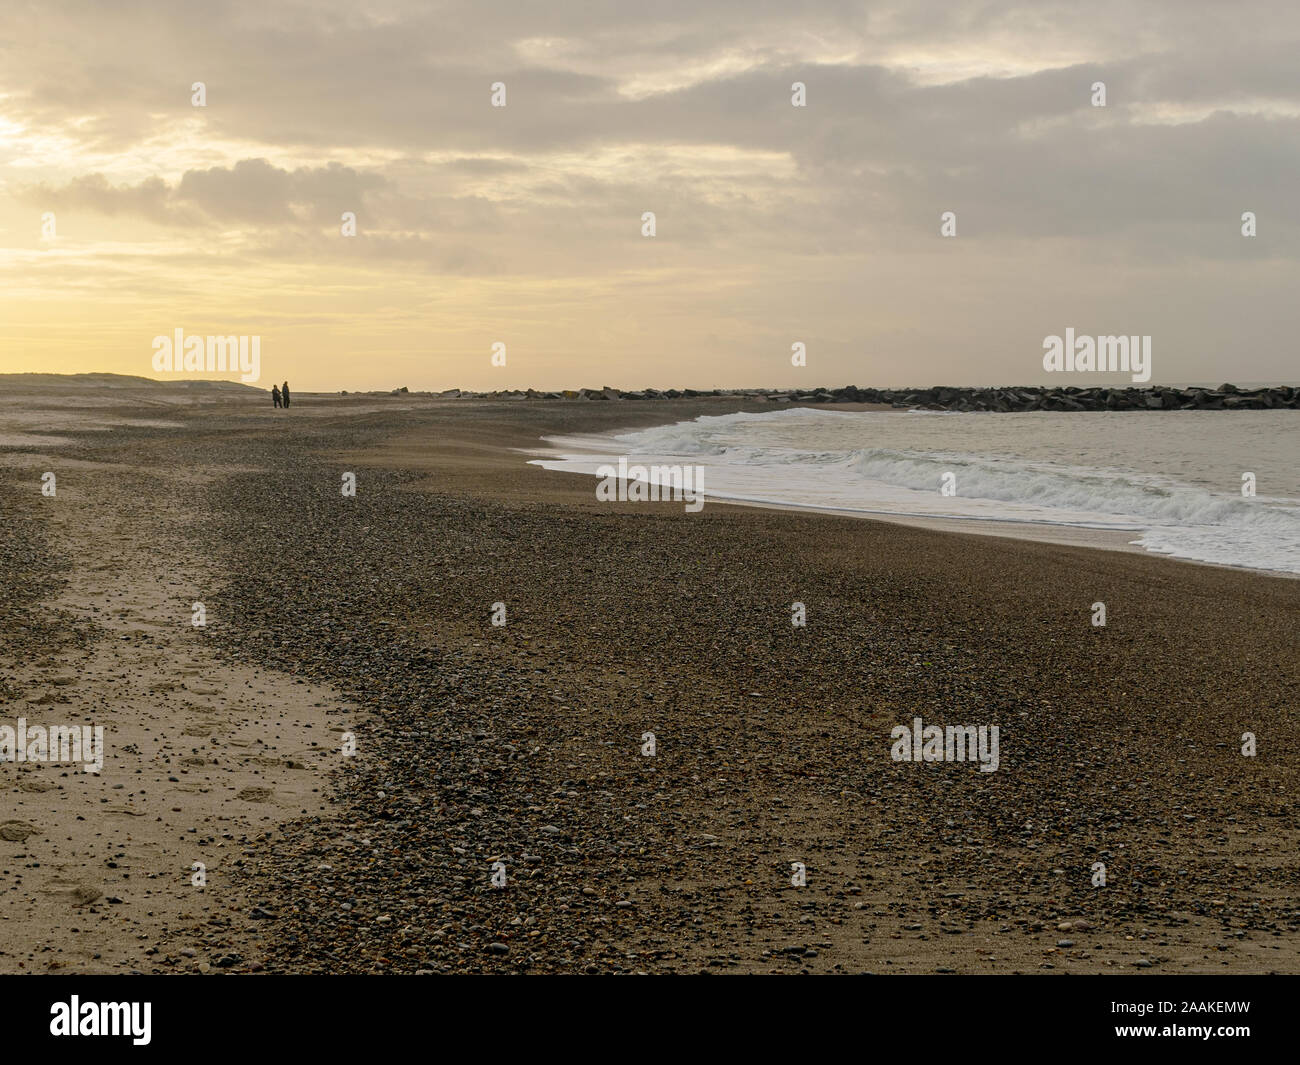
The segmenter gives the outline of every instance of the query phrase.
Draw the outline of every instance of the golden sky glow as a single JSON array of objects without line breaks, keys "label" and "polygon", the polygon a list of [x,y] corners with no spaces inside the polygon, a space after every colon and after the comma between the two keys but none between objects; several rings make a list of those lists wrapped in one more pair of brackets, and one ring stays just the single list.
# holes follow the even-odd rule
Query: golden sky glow
[{"label": "golden sky glow", "polygon": [[[265,384],[288,378],[302,390],[790,385],[1041,382],[1042,337],[1063,332],[1152,334],[1155,381],[1294,381],[1295,287],[1300,218],[1294,198],[1300,83],[1294,60],[1300,13],[1285,5],[1145,4],[758,4],[268,3],[7,4],[0,12],[0,372],[112,372],[153,376],[151,338],[173,332],[260,335]],[[958,237],[939,237],[940,213],[957,212]],[[1239,215],[1257,212],[1259,236],[1242,238]],[[808,107],[791,107],[792,82],[806,83]],[[793,342],[807,345],[808,367],[789,365]],[[1093,82],[1107,83],[1107,107],[1091,106]],[[642,212],[656,212],[657,235],[641,236]],[[206,83],[207,106],[191,106],[193,82]],[[356,213],[357,236],[340,234],[343,212]],[[507,344],[506,367],[489,363],[495,341]],[[506,107],[490,105],[494,82],[506,84]]]}]

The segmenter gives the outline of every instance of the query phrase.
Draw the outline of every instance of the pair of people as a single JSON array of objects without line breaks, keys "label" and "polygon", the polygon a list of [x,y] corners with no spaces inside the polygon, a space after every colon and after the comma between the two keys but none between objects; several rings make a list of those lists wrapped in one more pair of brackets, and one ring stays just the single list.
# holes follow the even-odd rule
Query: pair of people
[{"label": "pair of people", "polygon": [[272,398],[275,409],[282,406],[286,408],[290,406],[290,390],[287,380],[282,387],[272,386]]}]

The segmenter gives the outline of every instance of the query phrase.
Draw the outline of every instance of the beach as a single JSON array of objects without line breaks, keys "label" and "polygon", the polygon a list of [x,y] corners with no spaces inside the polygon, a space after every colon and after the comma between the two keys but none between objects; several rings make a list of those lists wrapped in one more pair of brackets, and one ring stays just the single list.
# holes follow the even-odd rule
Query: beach
[{"label": "beach", "polygon": [[[598,502],[593,478],[528,465],[542,437],[633,429],[769,406],[728,397],[645,402],[307,395],[280,412],[259,392],[156,384],[107,392],[50,384],[0,397],[0,516],[5,532],[0,619],[1,722],[56,720],[105,726],[104,770],[0,762],[8,802],[0,824],[0,972],[915,972],[1299,972],[1300,581],[1137,553],[770,507]],[[999,726],[999,766],[895,760],[893,729],[923,723]],[[41,494],[45,472],[57,474],[57,495]]]}]

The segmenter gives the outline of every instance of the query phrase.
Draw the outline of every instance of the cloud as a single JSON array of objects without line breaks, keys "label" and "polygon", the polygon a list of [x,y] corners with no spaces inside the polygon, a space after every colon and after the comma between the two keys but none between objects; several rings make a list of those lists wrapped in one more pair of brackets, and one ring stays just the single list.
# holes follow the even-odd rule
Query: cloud
[{"label": "cloud", "polygon": [[[85,214],[108,228],[86,239],[148,242],[163,285],[167,250],[188,268],[207,262],[226,285],[245,265],[353,269],[379,302],[397,280],[426,287],[456,279],[599,286],[616,316],[619,279],[649,319],[653,302],[702,336],[761,335],[787,326],[735,316],[799,312],[790,290],[819,293],[817,330],[850,367],[855,346],[881,336],[921,354],[937,340],[930,303],[972,309],[951,331],[983,329],[990,353],[1023,306],[1053,288],[1097,309],[1138,288],[1167,294],[1146,307],[1147,333],[1175,329],[1202,362],[1216,358],[1209,330],[1187,324],[1252,290],[1252,328],[1289,336],[1297,313],[1259,271],[1295,276],[1300,208],[1289,188],[1300,164],[1300,10],[1279,1],[1227,8],[1207,0],[1056,2],[910,0],[885,3],[661,0],[653,4],[518,3],[513,0],[267,3],[238,0],[182,5],[138,1],[125,7],[73,1],[0,10],[0,229],[22,232],[32,208]],[[716,288],[648,292],[646,276],[717,277]],[[957,241],[939,238],[939,214],[957,213]],[[339,238],[341,212],[357,212],[358,238]],[[660,235],[642,241],[639,218],[655,210]],[[1240,214],[1257,212],[1259,237],[1240,236]],[[208,106],[191,107],[191,83],[206,82]],[[791,107],[793,81],[806,83],[808,107]],[[491,107],[490,86],[506,83],[508,107]],[[1093,82],[1107,84],[1107,106],[1091,105]],[[860,296],[888,291],[879,308]]]},{"label": "cloud", "polygon": [[184,226],[234,223],[258,227],[338,220],[341,211],[362,208],[367,192],[384,187],[385,179],[333,163],[323,167],[288,170],[275,167],[263,159],[247,159],[230,166],[187,171],[174,186],[155,177],[136,184],[111,185],[102,173],[78,177],[60,188],[43,185],[25,187],[21,193],[26,201],[59,210],[82,210],[111,215],[133,214],[152,222]]}]

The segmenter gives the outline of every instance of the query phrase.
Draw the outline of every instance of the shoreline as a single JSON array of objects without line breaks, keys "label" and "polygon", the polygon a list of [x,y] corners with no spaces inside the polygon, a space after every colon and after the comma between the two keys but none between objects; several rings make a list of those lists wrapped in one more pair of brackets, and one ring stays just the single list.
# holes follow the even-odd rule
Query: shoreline
[{"label": "shoreline", "polygon": [[[1279,570],[1208,561],[1152,551],[1135,542],[1145,529],[1118,530],[1068,524],[965,517],[930,516],[717,496],[705,492],[706,501],[726,505],[887,522],[915,528],[960,535],[1001,537],[1009,539],[1137,554],[1192,565],[1250,573],[1290,580],[1300,579],[1300,574]],[[547,438],[532,446],[511,448],[522,456],[524,462],[548,473],[592,479],[595,474],[545,469],[538,460],[556,460],[578,453],[558,447]],[[873,413],[905,414],[909,411],[864,404],[844,404],[814,405],[795,404],[786,409],[869,411]],[[675,417],[654,422],[642,420],[636,424],[603,431],[602,436],[611,437],[638,429],[682,424],[683,419]]]}]

